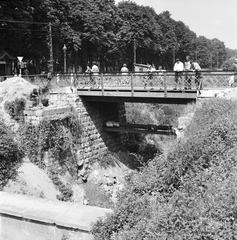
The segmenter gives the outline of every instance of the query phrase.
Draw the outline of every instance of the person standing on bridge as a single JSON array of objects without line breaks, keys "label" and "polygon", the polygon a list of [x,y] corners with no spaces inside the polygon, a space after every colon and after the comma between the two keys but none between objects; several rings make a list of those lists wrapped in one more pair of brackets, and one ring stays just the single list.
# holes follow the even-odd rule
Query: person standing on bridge
[{"label": "person standing on bridge", "polygon": [[191,83],[192,77],[190,73],[191,69],[191,65],[190,56],[186,56],[186,60],[184,64],[185,76],[185,85],[184,83],[185,87],[184,85],[185,89],[184,87],[185,90],[190,89],[191,89]]},{"label": "person standing on bridge", "polygon": [[233,84],[236,84],[237,82],[237,58],[235,58],[234,63],[232,65],[231,69],[234,73],[234,80]]},{"label": "person standing on bridge", "polygon": [[99,68],[96,62],[94,60],[93,62],[92,65],[93,63],[91,70],[93,81],[93,85],[95,85],[95,87],[99,87],[98,81],[98,77],[97,77],[99,73]]},{"label": "person standing on bridge", "polygon": [[123,66],[120,71],[121,71],[122,75],[127,75],[128,73],[128,69],[126,64],[123,64]]},{"label": "person standing on bridge", "polygon": [[173,70],[175,71],[175,86],[173,90],[177,90],[177,85],[179,85],[179,89],[181,90],[182,78],[182,74],[184,70],[184,66],[183,62],[181,62],[179,58],[177,58],[175,63],[174,66]]},{"label": "person standing on bridge", "polygon": [[127,76],[128,75],[128,71],[129,71],[126,64],[123,64],[123,65],[120,71],[121,71],[122,76],[123,75],[121,80],[121,84],[125,85],[129,83]]},{"label": "person standing on bridge", "polygon": [[202,74],[201,73],[201,68],[199,64],[197,63],[199,62],[193,61],[191,64],[191,68],[194,72],[195,70],[195,82],[196,88],[197,90],[200,86],[200,89],[203,87],[200,85],[201,83]]},{"label": "person standing on bridge", "polygon": [[161,66],[159,66],[157,71],[158,75],[158,86],[160,83],[161,88],[160,86],[160,90],[162,90],[164,86],[164,74],[165,70],[161,68],[163,67]]},{"label": "person standing on bridge", "polygon": [[153,65],[148,64],[147,73],[148,74],[144,77],[143,82],[144,89],[146,89],[147,85],[149,84],[151,86],[153,85],[153,81],[152,83],[153,79],[154,75],[153,76],[154,69],[155,68],[151,66]]}]

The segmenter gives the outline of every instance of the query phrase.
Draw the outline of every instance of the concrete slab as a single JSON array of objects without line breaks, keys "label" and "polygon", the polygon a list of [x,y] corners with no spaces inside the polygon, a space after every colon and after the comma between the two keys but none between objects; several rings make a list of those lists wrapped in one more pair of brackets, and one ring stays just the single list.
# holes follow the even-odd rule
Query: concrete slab
[{"label": "concrete slab", "polygon": [[112,212],[112,210],[98,207],[88,206],[83,205],[76,203],[70,203],[57,201],[53,201],[24,195],[18,195],[4,192],[0,192],[0,213],[8,215],[14,217],[18,217],[22,218],[22,221],[37,221],[39,225],[41,221],[42,224],[54,224],[59,227],[69,228],[73,228],[81,231],[85,231],[89,232],[92,224],[94,222],[101,217],[105,217],[106,214]]},{"label": "concrete slab", "polygon": [[81,205],[75,205],[67,211],[63,213],[56,217],[55,222],[57,226],[69,227],[74,228],[80,228],[81,230],[90,231],[92,223],[95,222],[98,218],[102,218],[106,216],[106,214],[108,214],[112,212],[111,210],[97,207]]},{"label": "concrete slab", "polygon": [[[0,205],[0,213],[4,213],[5,214],[14,216],[19,217],[23,217],[24,214],[23,213],[30,208],[35,205],[36,205],[36,202],[33,203],[32,198],[33,197],[15,194],[11,194],[3,192],[0,192],[0,200],[1,198]],[[38,204],[41,202],[46,201],[48,200],[38,198],[37,203]]]},{"label": "concrete slab", "polygon": [[201,90],[199,96],[198,94],[198,98],[212,98],[216,96],[216,95],[222,91],[224,90],[222,89],[217,89],[219,90],[212,89],[214,90]]}]

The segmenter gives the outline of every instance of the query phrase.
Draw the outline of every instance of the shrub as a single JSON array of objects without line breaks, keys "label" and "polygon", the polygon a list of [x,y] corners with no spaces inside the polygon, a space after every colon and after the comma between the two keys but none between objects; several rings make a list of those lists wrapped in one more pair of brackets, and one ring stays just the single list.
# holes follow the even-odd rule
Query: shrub
[{"label": "shrub", "polygon": [[151,161],[143,168],[141,172],[136,172],[128,176],[127,180],[127,184],[121,193],[117,204],[113,213],[104,220],[98,221],[93,227],[92,232],[96,239],[112,239],[125,240],[136,239],[140,240],[145,239],[159,239],[163,240],[184,239],[207,239],[211,240],[220,239],[235,239],[237,234],[236,223],[237,225],[237,160],[236,156],[237,152],[237,103],[229,100],[212,100],[203,103],[203,107],[197,110],[186,134],[186,139],[178,141],[176,147],[165,156],[162,156]]},{"label": "shrub", "polygon": [[44,152],[48,151],[53,158],[59,165],[67,170],[72,174],[76,174],[76,160],[73,154],[74,149],[79,142],[80,138],[81,131],[80,124],[78,120],[73,114],[62,119],[52,120],[46,120],[42,121],[39,125],[34,125],[31,123],[23,124],[19,130],[19,134],[21,137],[20,141],[24,150],[31,160],[35,164],[42,168],[44,167],[43,156]]},{"label": "shrub", "polygon": [[105,152],[101,154],[100,153],[98,157],[96,157],[96,162],[101,166],[99,167],[105,168],[105,169],[109,167],[113,167],[115,166],[116,158],[112,152],[108,151]]},{"label": "shrub", "polygon": [[91,206],[96,206],[106,208],[111,208],[113,205],[112,201],[110,199],[111,196],[108,193],[107,194],[103,188],[92,182],[86,182],[84,186],[85,192],[85,199],[86,197],[89,201],[88,205],[89,204]]},{"label": "shrub", "polygon": [[136,164],[138,168],[142,166],[152,159],[157,155],[161,154],[162,152],[161,148],[158,146],[152,145],[154,144],[147,143],[145,136],[146,135],[135,133],[127,133],[126,135],[125,133],[124,141],[123,143],[126,149],[131,153],[136,154],[139,160],[140,160],[138,164],[138,161]]},{"label": "shrub", "polygon": [[6,111],[11,117],[12,118],[18,121],[23,121],[24,117],[24,113],[25,107],[26,102],[25,99],[21,98],[16,98],[15,100],[10,102],[11,101],[6,101],[4,104],[4,108]]},{"label": "shrub", "polygon": [[60,191],[60,195],[57,195],[57,198],[58,200],[67,202],[71,200],[71,198],[73,195],[73,191],[69,185],[62,182],[59,177],[58,174],[55,169],[51,168],[50,168],[49,172],[49,176],[52,180],[57,189]]},{"label": "shrub", "polygon": [[14,139],[13,134],[7,127],[4,123],[0,122],[0,137],[1,135],[0,142],[0,187],[2,188],[7,182],[10,178],[14,178],[17,174],[17,170],[21,162],[21,160],[24,155],[22,150]]}]

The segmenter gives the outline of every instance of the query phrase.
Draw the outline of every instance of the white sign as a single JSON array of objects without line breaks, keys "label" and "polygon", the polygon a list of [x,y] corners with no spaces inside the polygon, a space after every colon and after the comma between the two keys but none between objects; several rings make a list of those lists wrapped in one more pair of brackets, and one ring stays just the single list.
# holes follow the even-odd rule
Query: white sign
[{"label": "white sign", "polygon": [[18,56],[17,59],[18,57],[19,62],[21,62],[23,58],[22,56]]}]

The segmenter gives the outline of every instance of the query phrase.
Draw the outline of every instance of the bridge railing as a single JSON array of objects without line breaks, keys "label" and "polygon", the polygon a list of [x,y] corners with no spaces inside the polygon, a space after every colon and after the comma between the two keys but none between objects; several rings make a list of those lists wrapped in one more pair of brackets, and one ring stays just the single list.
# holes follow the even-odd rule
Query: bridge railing
[{"label": "bridge railing", "polygon": [[122,75],[117,73],[111,74],[101,74],[94,76],[83,74],[78,74],[74,76],[74,80],[72,80],[77,87],[81,88],[90,87],[94,88],[111,87],[120,87],[124,86],[133,88],[136,87],[152,87],[159,88],[167,90],[172,89],[177,85],[178,88],[198,89],[201,88],[203,89],[208,88],[229,87],[233,86],[233,82],[234,78],[237,78],[237,75],[230,71],[201,71],[199,75],[192,71],[183,72],[177,83],[176,84],[175,77],[175,72],[171,71],[165,71],[161,73],[155,72],[154,71],[151,75],[146,72],[131,72],[126,75]]},{"label": "bridge railing", "polygon": [[235,79],[237,82],[237,74],[231,71],[201,71],[201,75],[196,75],[196,73],[192,71],[188,72],[183,72],[180,78],[176,84],[175,79],[175,72],[171,71],[165,71],[161,72],[152,72],[152,74],[145,72],[131,72],[126,75],[122,75],[121,73],[99,73],[98,75],[82,74],[53,74],[51,80],[49,81],[46,74],[40,75],[35,75],[21,76],[31,83],[43,87],[49,84],[54,88],[61,87],[70,86],[74,86],[78,88],[95,88],[95,89],[128,87],[132,89],[139,87],[155,88],[167,90],[173,89],[177,84],[177,87],[182,89],[186,88],[190,89],[204,89],[211,88],[230,87],[235,86],[234,83]]}]

